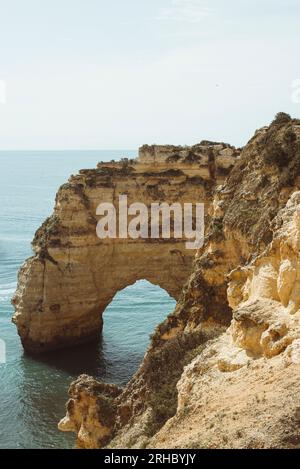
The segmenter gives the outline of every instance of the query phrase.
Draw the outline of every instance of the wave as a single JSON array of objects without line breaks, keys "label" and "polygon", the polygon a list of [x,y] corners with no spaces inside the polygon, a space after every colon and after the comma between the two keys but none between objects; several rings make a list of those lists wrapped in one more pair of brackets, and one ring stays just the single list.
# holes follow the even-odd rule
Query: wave
[{"label": "wave", "polygon": [[11,298],[15,291],[17,286],[17,282],[12,282],[12,283],[0,285],[0,302],[8,301]]},{"label": "wave", "polygon": [[3,296],[12,294],[16,289],[16,287],[13,288],[4,290],[1,289],[0,292],[0,297]]}]

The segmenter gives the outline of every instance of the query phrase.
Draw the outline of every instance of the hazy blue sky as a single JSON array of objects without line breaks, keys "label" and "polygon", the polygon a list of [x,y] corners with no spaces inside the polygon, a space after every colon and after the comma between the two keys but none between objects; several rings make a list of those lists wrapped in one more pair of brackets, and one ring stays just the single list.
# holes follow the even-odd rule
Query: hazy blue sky
[{"label": "hazy blue sky", "polygon": [[292,100],[292,83],[300,77],[300,0],[21,0],[0,0],[0,80],[6,82],[6,104],[0,103],[0,149],[135,148],[144,143],[169,143],[192,144],[204,138],[228,141],[237,145],[243,145],[257,128],[269,122],[277,111],[284,110],[300,118],[300,103]]}]

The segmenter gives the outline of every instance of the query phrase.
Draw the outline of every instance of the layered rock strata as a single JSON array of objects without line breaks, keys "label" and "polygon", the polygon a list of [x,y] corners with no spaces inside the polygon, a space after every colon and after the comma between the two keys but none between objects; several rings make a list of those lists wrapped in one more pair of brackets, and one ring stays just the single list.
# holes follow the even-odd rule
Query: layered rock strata
[{"label": "layered rock strata", "polygon": [[[190,277],[181,294],[174,312],[156,330],[140,368],[128,384],[110,403],[113,414],[107,446],[126,448],[294,448],[300,446],[300,397],[299,388],[300,366],[300,272],[299,268],[300,204],[300,122],[281,113],[270,126],[259,130],[245,147],[225,183],[215,189],[209,228],[204,246],[197,254]],[[71,391],[72,407],[78,410],[76,431],[81,447],[80,428],[86,421],[90,406],[82,408],[73,387]],[[99,415],[89,421],[89,436],[83,447],[102,447],[101,439],[94,441],[94,426],[98,425],[102,408],[98,405]],[[74,430],[73,413],[68,411],[66,419]],[[83,399],[88,401],[90,393],[86,391]],[[78,383],[85,382],[87,378],[83,376]]]},{"label": "layered rock strata", "polygon": [[[38,230],[33,241],[34,254],[21,268],[18,279],[18,286],[13,302],[15,309],[14,320],[25,349],[35,354],[92,340],[100,334],[102,326],[102,314],[117,292],[141,279],[145,279],[160,286],[177,300],[190,273],[195,251],[186,249],[185,239],[132,239],[128,238],[98,239],[96,232],[97,221],[96,210],[100,203],[111,203],[118,207],[119,195],[127,195],[128,205],[134,202],[144,203],[148,207],[154,202],[205,203],[207,220],[215,185],[224,181],[224,175],[233,165],[240,153],[232,147],[207,143],[195,152],[194,147],[185,150],[192,157],[179,161],[175,158],[177,150],[166,150],[169,156],[168,161],[160,154],[155,161],[146,161],[142,158],[129,161],[125,159],[121,162],[100,163],[96,169],[82,170],[58,190],[54,212]],[[119,222],[119,212],[117,212],[117,226]],[[205,164],[210,157],[210,166]]]}]

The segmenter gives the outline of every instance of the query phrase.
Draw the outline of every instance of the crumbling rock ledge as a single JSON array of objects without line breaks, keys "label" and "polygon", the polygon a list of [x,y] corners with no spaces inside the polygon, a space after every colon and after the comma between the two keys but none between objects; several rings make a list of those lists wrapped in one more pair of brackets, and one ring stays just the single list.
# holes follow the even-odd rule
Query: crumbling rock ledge
[{"label": "crumbling rock ledge", "polygon": [[67,415],[59,424],[59,430],[67,432],[75,432],[77,435],[77,448],[96,448],[103,445],[111,439],[116,410],[114,400],[123,390],[114,385],[110,385],[98,382],[92,378],[86,375],[82,375],[71,385],[69,391],[71,398],[68,403],[67,408]]}]

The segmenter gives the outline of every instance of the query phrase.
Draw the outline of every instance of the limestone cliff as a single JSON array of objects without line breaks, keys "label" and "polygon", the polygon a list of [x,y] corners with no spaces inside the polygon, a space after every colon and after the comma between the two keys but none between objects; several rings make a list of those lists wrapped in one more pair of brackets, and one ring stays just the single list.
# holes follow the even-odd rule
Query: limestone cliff
[{"label": "limestone cliff", "polygon": [[[197,254],[192,273],[180,297],[174,312],[162,325],[158,326],[140,369],[121,393],[113,401],[115,416],[111,431],[109,447],[234,447],[294,447],[300,444],[299,423],[299,345],[300,341],[299,320],[299,210],[300,130],[299,121],[280,115],[270,126],[259,130],[246,146],[226,182],[215,189],[210,224],[204,248]],[[75,392],[71,389],[71,401],[74,408],[79,408]],[[74,421],[72,413],[68,412],[63,424]],[[94,432],[92,423],[88,429],[91,436]],[[86,422],[83,411],[80,422]],[[83,400],[90,399],[87,391]]]},{"label": "limestone cliff", "polygon": [[[189,164],[207,172],[200,176],[208,182],[210,196],[206,199],[210,206],[207,218],[209,225],[204,246],[197,254],[190,274],[181,294],[177,293],[178,302],[174,312],[154,332],[150,346],[138,371],[124,389],[107,389],[105,385],[85,376],[80,377],[71,387],[67,414],[60,424],[60,430],[76,432],[79,447],[166,448],[261,448],[276,447],[292,448],[300,446],[299,415],[300,403],[299,382],[300,360],[300,272],[299,268],[300,202],[300,121],[280,113],[271,125],[259,130],[243,149],[240,156],[233,153],[236,163],[225,181],[217,178],[216,163],[220,149],[212,142],[200,142],[208,146],[206,166],[193,162]],[[142,148],[137,165],[174,165],[184,172],[186,153],[183,147],[162,148],[154,146]],[[22,301],[35,292],[33,286],[27,287],[21,274],[17,298],[17,314],[23,317]],[[170,150],[177,158],[170,159]]]},{"label": "limestone cliff", "polygon": [[[194,147],[184,149],[186,153],[194,157],[181,160],[169,158],[167,162],[161,154],[154,161],[124,160],[118,163],[100,163],[97,169],[83,170],[62,186],[58,192],[54,211],[37,232],[33,241],[34,256],[26,261],[19,273],[18,286],[13,302],[15,309],[14,321],[26,350],[37,353],[88,341],[100,334],[102,325],[102,314],[117,292],[141,279],[145,279],[160,286],[177,300],[190,273],[195,251],[185,249],[185,239],[129,239],[99,239],[96,234],[97,217],[96,210],[100,203],[112,203],[117,207],[119,195],[127,195],[128,203],[141,202],[149,206],[153,202],[205,203],[210,208],[215,185],[224,180],[224,175],[237,159],[239,152],[229,145],[208,143],[195,151]],[[210,157],[210,165],[206,164]]]},{"label": "limestone cliff", "polygon": [[175,416],[159,431],[149,443],[151,447],[236,448],[300,448],[300,396],[299,389],[300,367],[300,312],[299,305],[300,293],[299,236],[300,192],[296,190],[275,219],[273,239],[264,252],[253,259],[250,263],[231,272],[229,276],[228,299],[233,311],[233,319],[227,331],[215,340],[209,342],[202,353],[186,367],[177,385],[178,393],[178,405]]}]

